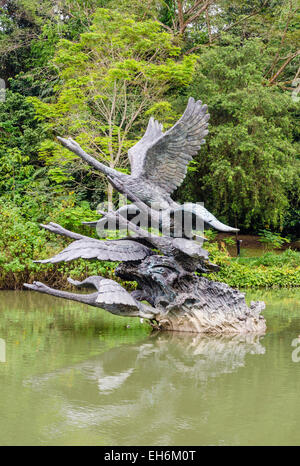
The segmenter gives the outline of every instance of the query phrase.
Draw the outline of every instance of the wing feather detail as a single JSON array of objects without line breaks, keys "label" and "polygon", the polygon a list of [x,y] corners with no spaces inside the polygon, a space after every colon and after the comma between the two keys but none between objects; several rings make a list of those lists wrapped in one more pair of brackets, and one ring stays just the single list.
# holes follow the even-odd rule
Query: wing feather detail
[{"label": "wing feather detail", "polygon": [[118,283],[110,279],[106,279],[100,276],[91,276],[81,282],[70,278],[67,280],[76,287],[93,287],[97,289],[98,293],[95,301],[95,305],[104,309],[114,314],[124,316],[153,318],[157,312],[156,310],[149,305],[141,304]]},{"label": "wing feather detail", "polygon": [[205,138],[208,133],[208,121],[210,116],[207,112],[207,105],[202,105],[202,101],[196,101],[191,97],[184,113],[174,126],[156,140],[152,140],[152,144],[146,148],[145,155],[139,159],[142,161],[136,169],[134,174],[149,180],[162,189],[167,193],[171,194],[182,182],[186,175],[188,163],[192,160],[193,156],[197,154],[202,144],[205,144]]},{"label": "wing feather detail", "polygon": [[140,172],[145,155],[147,150],[153,143],[153,142],[163,135],[162,129],[162,125],[152,117],[150,119],[145,133],[141,140],[137,142],[134,146],[130,148],[128,152],[128,156],[130,161],[131,169],[131,174],[136,175]]},{"label": "wing feather detail", "polygon": [[64,261],[67,262],[80,258],[89,259],[94,259],[112,261],[130,261],[141,260],[152,254],[152,250],[141,244],[131,240],[106,240],[108,241],[93,239],[81,239],[73,242],[58,254],[48,259],[36,261],[34,262],[43,263],[56,263]]}]

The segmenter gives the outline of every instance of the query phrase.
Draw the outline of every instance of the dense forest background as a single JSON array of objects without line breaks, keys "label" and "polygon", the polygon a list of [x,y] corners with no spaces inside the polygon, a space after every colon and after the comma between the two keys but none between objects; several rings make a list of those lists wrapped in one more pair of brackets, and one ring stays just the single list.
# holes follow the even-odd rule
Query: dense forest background
[{"label": "dense forest background", "polygon": [[0,5],[0,78],[5,81],[6,92],[0,96],[0,180],[1,242],[0,265],[7,267],[7,247],[10,251],[9,271],[17,271],[44,246],[43,235],[37,236],[39,222],[54,221],[72,229],[80,229],[81,221],[97,219],[96,208],[99,203],[116,201],[116,196],[100,174],[95,172],[61,146],[56,139],[57,135],[74,137],[85,150],[111,166],[126,172],[129,168],[127,150],[140,138],[151,114],[160,120],[167,130],[184,111],[189,95],[208,104],[211,117],[207,142],[190,165],[187,178],[175,194],[175,200],[201,202],[223,222],[239,227],[242,232],[256,233],[261,229],[269,229],[296,238],[299,225],[300,164],[299,153],[299,122],[300,80],[298,43],[300,22],[299,5],[296,0],[219,0],[164,0],[63,0],[1,0]]}]

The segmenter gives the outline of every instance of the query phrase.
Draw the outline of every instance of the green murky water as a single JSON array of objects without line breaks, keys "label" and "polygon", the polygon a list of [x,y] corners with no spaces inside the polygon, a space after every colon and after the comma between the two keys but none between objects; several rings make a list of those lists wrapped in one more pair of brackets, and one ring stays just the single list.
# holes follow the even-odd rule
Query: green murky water
[{"label": "green murky water", "polygon": [[150,334],[148,327],[137,320],[122,319],[83,305],[29,292],[0,292],[0,445],[7,445],[224,445],[270,445],[300,444],[300,340],[295,340],[300,334],[300,289],[250,293],[246,297],[264,299],[267,304],[266,315],[268,327],[267,335],[259,339],[250,337],[217,338],[180,334]]}]

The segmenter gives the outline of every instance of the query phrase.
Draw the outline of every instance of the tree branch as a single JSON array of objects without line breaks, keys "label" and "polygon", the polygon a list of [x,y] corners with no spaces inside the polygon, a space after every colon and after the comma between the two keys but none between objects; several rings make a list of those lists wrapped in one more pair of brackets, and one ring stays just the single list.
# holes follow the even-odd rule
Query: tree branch
[{"label": "tree branch", "polygon": [[278,77],[284,70],[289,63],[300,54],[300,50],[299,50],[293,54],[286,59],[286,60],[276,73],[270,78],[269,83],[269,84],[273,84]]},{"label": "tree branch", "polygon": [[196,20],[208,7],[212,2],[211,0],[209,1],[208,1],[192,16],[187,19],[184,23],[184,31],[188,25],[189,24]]},{"label": "tree branch", "polygon": [[182,1],[178,0],[177,3],[178,11],[179,29],[179,33],[182,34],[183,34],[185,29],[184,24],[184,19],[183,10]]},{"label": "tree branch", "polygon": [[280,50],[282,47],[284,43],[285,39],[288,29],[290,22],[294,15],[298,10],[300,8],[296,8],[293,12],[292,10],[293,4],[290,0],[290,10],[285,27],[280,43],[278,50],[272,63],[271,66],[268,71],[264,74],[265,77],[274,70],[275,67],[279,60],[279,56]]}]

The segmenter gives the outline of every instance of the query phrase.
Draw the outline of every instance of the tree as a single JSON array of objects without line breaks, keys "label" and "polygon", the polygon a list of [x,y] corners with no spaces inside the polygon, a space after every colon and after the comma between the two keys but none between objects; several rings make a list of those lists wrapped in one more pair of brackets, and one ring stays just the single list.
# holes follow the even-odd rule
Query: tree
[{"label": "tree", "polygon": [[169,31],[176,32],[181,35],[185,34],[185,33],[189,27],[197,22],[201,16],[205,16],[210,6],[217,3],[213,0],[196,0],[192,1],[188,0],[169,0],[162,2],[163,6],[161,13],[162,20],[164,21],[163,23]]},{"label": "tree", "polygon": [[22,193],[30,183],[31,178],[34,174],[35,170],[41,167],[41,163],[38,159],[37,154],[39,145],[45,136],[43,125],[36,120],[35,109],[24,97],[19,94],[7,91],[5,102],[0,103],[0,195],[13,195],[17,192]]},{"label": "tree", "polygon": [[0,63],[0,77],[10,84],[9,79],[18,77],[13,84],[14,89],[25,95],[38,95],[43,93],[46,86],[44,76],[48,63],[52,59],[57,42],[62,38],[74,39],[90,25],[92,14],[96,8],[104,4],[105,0],[45,0],[41,1],[37,0],[1,0],[0,5],[0,46],[1,50]]},{"label": "tree", "polygon": [[204,200],[208,209],[212,209],[227,222],[237,224],[241,227],[254,229],[267,226],[282,227],[289,207],[289,192],[297,189],[299,198],[299,185],[300,165],[296,155],[298,151],[296,121],[296,103],[292,100],[289,92],[283,92],[279,87],[269,86],[263,75],[269,56],[265,51],[264,43],[258,39],[250,39],[244,42],[243,47],[232,37],[227,37],[227,45],[217,46],[209,49],[205,48],[199,58],[197,71],[192,83],[185,93],[207,102],[211,116],[210,134],[203,149],[199,154],[190,176],[190,180],[177,195],[182,196],[193,195],[195,200]]},{"label": "tree", "polygon": [[[60,76],[60,80],[55,89],[55,99],[50,103],[44,102],[36,98],[31,99],[37,110],[40,120],[47,121],[56,134],[74,136],[81,146],[112,168],[126,169],[128,163],[126,155],[128,149],[139,137],[140,123],[144,124],[146,116],[155,111],[166,118],[170,116],[171,106],[163,100],[168,91],[173,93],[191,83],[197,57],[192,55],[179,60],[180,48],[173,44],[173,36],[161,30],[161,26],[153,20],[138,21],[133,17],[125,16],[115,11],[99,9],[95,13],[93,23],[88,31],[81,34],[78,42],[65,40],[60,41],[54,61]],[[43,147],[44,153],[56,166],[61,157],[61,151],[53,150],[53,143],[46,142]],[[63,174],[72,173],[83,165],[65,152],[65,156],[70,163],[64,166]],[[109,184],[108,191],[109,208],[112,208],[112,188]],[[46,144],[49,150],[45,152]]]}]

